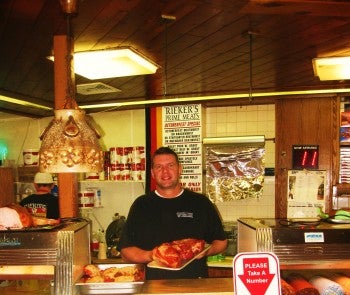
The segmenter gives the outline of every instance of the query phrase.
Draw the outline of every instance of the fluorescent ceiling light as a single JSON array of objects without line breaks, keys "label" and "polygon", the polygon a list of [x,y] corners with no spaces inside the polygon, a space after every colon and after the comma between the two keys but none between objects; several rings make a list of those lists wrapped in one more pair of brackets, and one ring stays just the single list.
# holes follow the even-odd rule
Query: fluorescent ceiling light
[{"label": "fluorescent ceiling light", "polygon": [[[118,77],[153,74],[157,71],[158,65],[157,65],[130,47],[120,47],[122,48],[79,52],[74,53],[74,72],[91,80]],[[52,56],[48,59],[55,60]]]},{"label": "fluorescent ceiling light", "polygon": [[8,102],[11,103],[26,106],[32,107],[49,110],[53,110],[51,109],[53,108],[42,105],[33,103],[23,100],[21,100],[17,99],[2,95],[0,95],[0,101]]},{"label": "fluorescent ceiling light", "polygon": [[224,144],[229,144],[248,143],[264,143],[265,141],[265,136],[257,135],[255,136],[243,136],[223,137],[213,137],[203,138],[203,144],[207,145]]},{"label": "fluorescent ceiling light", "polygon": [[350,57],[329,57],[325,58],[313,58],[313,67],[315,76],[318,76],[321,81],[332,80],[343,80],[350,79]]}]

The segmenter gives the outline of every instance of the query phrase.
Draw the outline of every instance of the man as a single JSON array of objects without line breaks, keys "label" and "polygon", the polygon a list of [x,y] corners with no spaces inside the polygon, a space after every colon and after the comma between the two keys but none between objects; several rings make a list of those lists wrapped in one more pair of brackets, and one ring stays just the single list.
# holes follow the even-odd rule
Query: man
[{"label": "man", "polygon": [[227,246],[227,241],[220,218],[214,206],[206,196],[182,188],[180,181],[182,168],[176,153],[168,147],[161,147],[154,154],[152,160],[151,174],[156,184],[156,189],[147,195],[143,195],[137,198],[131,207],[118,246],[122,256],[127,261],[133,263],[148,263],[152,261],[152,250],[164,242],[169,242],[180,239],[189,238],[202,239],[211,246],[207,252],[184,268],[176,271],[146,267],[146,279],[192,278],[207,277],[208,273],[206,262],[206,256],[214,255],[223,252]]},{"label": "man", "polygon": [[51,174],[38,172],[34,178],[34,184],[36,191],[36,193],[28,196],[21,201],[19,205],[26,207],[29,212],[33,215],[31,216],[50,219],[59,219],[59,209],[58,198],[50,193],[54,185],[54,182]]}]

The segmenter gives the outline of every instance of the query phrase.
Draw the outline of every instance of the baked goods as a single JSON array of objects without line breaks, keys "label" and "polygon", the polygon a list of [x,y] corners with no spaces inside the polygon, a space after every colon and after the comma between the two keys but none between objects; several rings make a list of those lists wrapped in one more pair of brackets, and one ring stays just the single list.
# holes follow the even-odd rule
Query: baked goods
[{"label": "baked goods", "polygon": [[59,219],[51,219],[40,217],[32,216],[33,222],[33,226],[38,226],[53,225],[57,225],[61,222],[60,221]]},{"label": "baked goods", "polygon": [[203,240],[191,238],[187,238],[185,239],[177,240],[170,242],[163,243],[157,247],[154,248],[152,254],[153,260],[167,267],[172,268],[177,268],[179,267],[189,260],[193,258],[198,254],[204,250],[205,245],[205,241]]},{"label": "baked goods", "polygon": [[123,265],[114,266],[112,265],[108,267],[102,268],[96,265],[91,264],[84,266],[84,274],[83,279],[84,283],[112,282],[133,282],[142,281],[144,278],[144,271],[143,267],[139,267],[138,265],[129,265],[121,266]]}]

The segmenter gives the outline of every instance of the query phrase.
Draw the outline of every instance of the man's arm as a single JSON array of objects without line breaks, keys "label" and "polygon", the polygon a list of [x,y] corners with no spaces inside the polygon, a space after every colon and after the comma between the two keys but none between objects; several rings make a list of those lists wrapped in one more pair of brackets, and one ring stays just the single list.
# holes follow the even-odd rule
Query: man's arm
[{"label": "man's arm", "polygon": [[121,255],[124,260],[128,262],[135,263],[147,263],[152,261],[152,250],[148,251],[134,246],[130,247],[128,247],[121,249]]},{"label": "man's arm", "polygon": [[205,256],[210,256],[218,254],[223,252],[227,247],[227,240],[214,240],[212,243],[210,248],[204,253],[197,258],[199,259]]}]

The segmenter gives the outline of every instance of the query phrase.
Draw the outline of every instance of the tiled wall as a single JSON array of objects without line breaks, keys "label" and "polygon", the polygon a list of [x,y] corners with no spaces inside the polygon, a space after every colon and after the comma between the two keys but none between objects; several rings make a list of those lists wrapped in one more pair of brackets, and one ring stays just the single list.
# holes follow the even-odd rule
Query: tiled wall
[{"label": "tiled wall", "polygon": [[[265,147],[266,151],[265,160],[265,167],[275,167],[275,145],[273,140],[275,136],[275,105],[269,105],[253,106],[231,107],[217,107],[204,109],[205,124],[204,129],[204,137],[246,136],[247,135],[264,135],[266,140]],[[248,199],[225,202],[219,202],[216,204],[222,216],[225,221],[233,221],[240,217],[275,217],[275,211],[274,176],[265,177],[262,199]]]},{"label": "tiled wall", "polygon": [[[203,132],[204,137],[257,135],[266,135],[266,167],[274,167],[274,143],[271,139],[275,138],[275,110],[274,105],[260,106],[222,107],[203,109]],[[114,146],[143,145],[144,136],[144,112],[140,110],[128,111],[111,112],[94,114],[94,118],[98,123],[107,136],[103,136],[103,145],[107,148]],[[36,120],[25,118],[19,120],[12,120],[0,121],[1,131],[1,138],[7,140],[11,145],[9,151],[9,159],[13,159],[17,165],[22,163],[22,150],[26,148],[38,148],[40,144],[39,136],[50,121],[50,118]],[[140,183],[134,184],[107,183],[85,184],[87,186],[98,187],[102,189],[104,208],[94,209],[92,219],[95,226],[101,228],[95,221],[95,216],[105,229],[112,219],[115,212],[126,215],[131,204],[136,197],[143,193],[144,188]],[[233,221],[240,217],[274,217],[274,177],[266,177],[263,196],[260,200],[250,199],[220,203],[216,205],[225,221]]]}]

